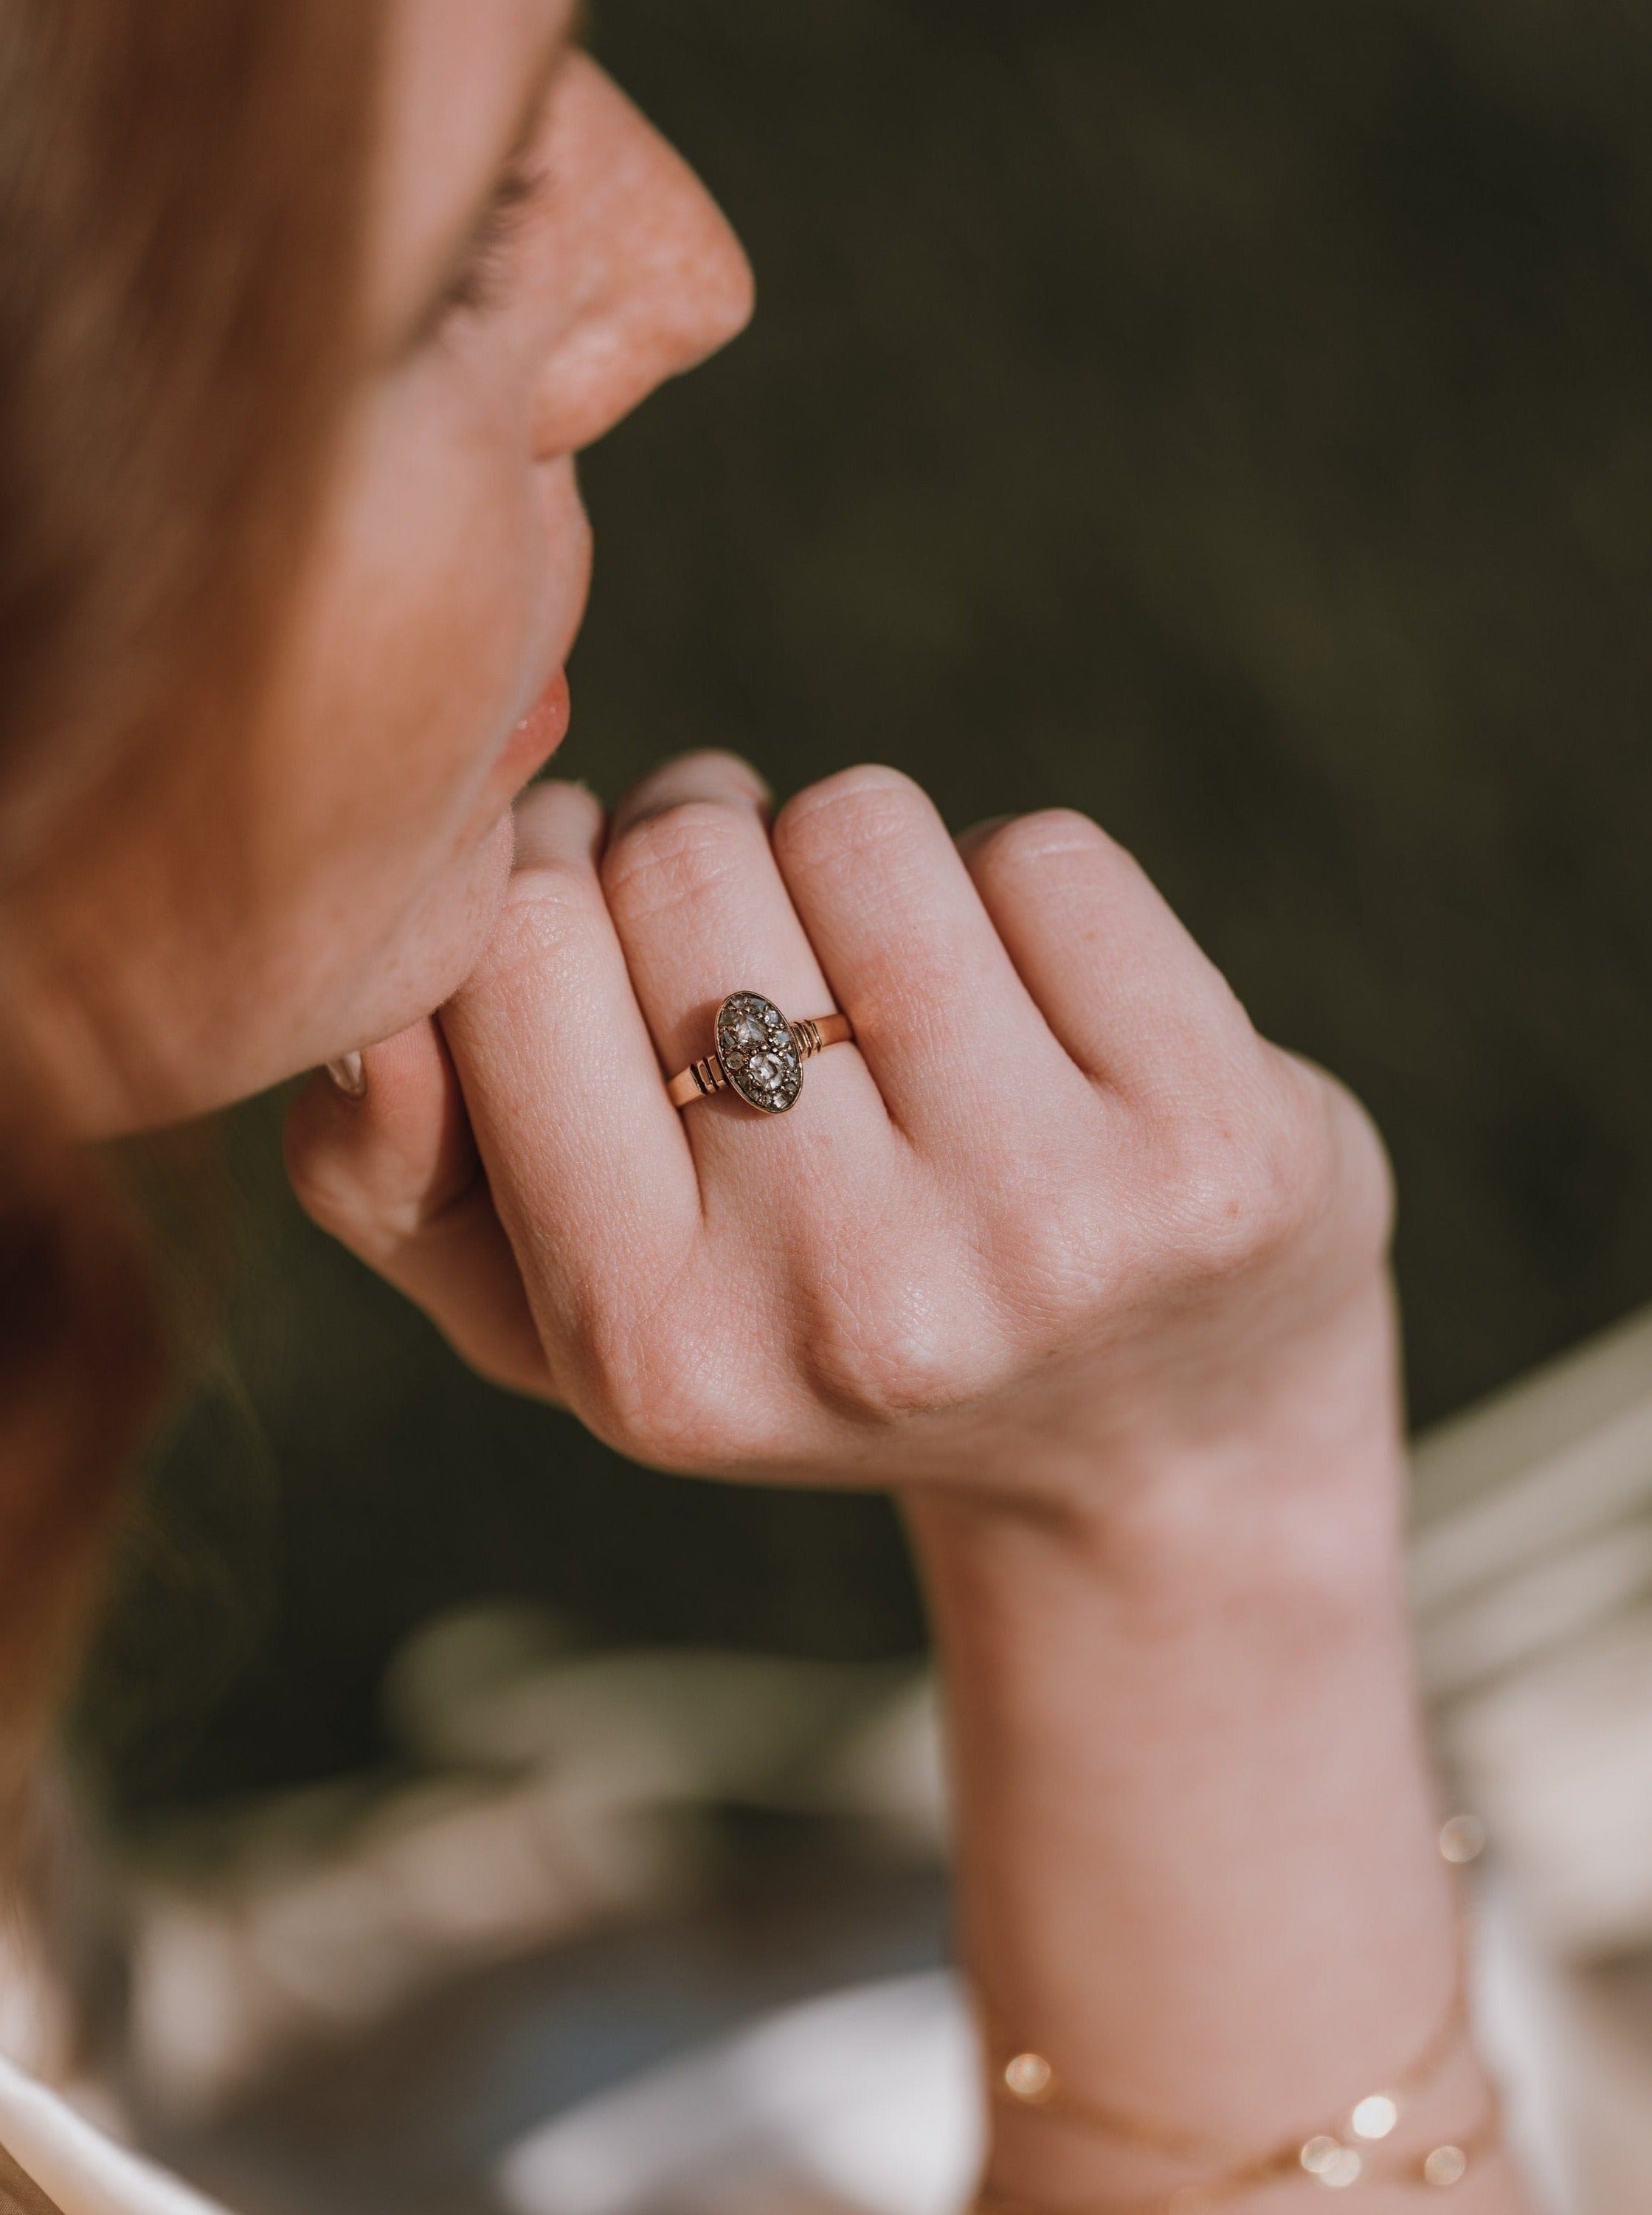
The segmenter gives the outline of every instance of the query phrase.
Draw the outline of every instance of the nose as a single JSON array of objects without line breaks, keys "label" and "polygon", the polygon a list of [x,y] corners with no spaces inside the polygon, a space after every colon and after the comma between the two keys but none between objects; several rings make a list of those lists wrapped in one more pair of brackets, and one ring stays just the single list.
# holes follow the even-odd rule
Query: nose
[{"label": "nose", "polygon": [[726,218],[693,172],[594,62],[581,53],[570,61],[558,92],[551,145],[556,219],[548,227],[547,251],[558,258],[555,285],[571,307],[543,359],[536,390],[535,448],[545,458],[577,451],[599,439],[663,381],[698,364],[738,334],[751,317],[755,296],[750,264]]}]

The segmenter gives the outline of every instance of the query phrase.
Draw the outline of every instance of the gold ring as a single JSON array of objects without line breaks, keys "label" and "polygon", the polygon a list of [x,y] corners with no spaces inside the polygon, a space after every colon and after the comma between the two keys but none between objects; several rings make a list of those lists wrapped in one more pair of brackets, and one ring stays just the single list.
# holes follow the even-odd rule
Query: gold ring
[{"label": "gold ring", "polygon": [[666,1088],[670,1101],[679,1108],[726,1089],[765,1114],[789,1112],[801,1094],[804,1062],[832,1045],[853,1041],[854,1032],[848,1017],[838,1012],[790,1023],[774,1003],[761,994],[745,990],[726,997],[716,1012],[714,1052],[672,1078]]}]

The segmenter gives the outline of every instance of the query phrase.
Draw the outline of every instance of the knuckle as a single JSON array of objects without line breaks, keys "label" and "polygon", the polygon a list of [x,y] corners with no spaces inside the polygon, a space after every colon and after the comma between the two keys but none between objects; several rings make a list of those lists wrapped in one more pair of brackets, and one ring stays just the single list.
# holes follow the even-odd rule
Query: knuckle
[{"label": "knuckle", "polygon": [[591,907],[590,880],[579,868],[556,859],[542,859],[517,868],[513,874],[488,947],[465,988],[468,994],[482,991],[489,981],[507,980],[524,973],[538,973],[560,955]]},{"label": "knuckle", "polygon": [[1342,1203],[1354,1250],[1372,1259],[1385,1255],[1392,1237],[1396,1212],[1395,1181],[1386,1148],[1373,1120],[1354,1095],[1336,1078],[1305,1064],[1293,1063],[1302,1078],[1315,1084],[1323,1101],[1333,1178]]},{"label": "knuckle", "polygon": [[581,1419],[611,1446],[645,1465],[688,1476],[727,1474],[775,1449],[784,1425],[776,1403],[785,1399],[753,1373],[753,1362],[772,1360],[772,1348],[730,1315],[688,1298],[700,1269],[692,1243],[671,1264],[655,1269],[645,1285],[588,1281],[558,1320],[556,1334],[568,1351],[572,1402]]},{"label": "knuckle", "polygon": [[1125,875],[1141,874],[1133,856],[1090,818],[1072,808],[1053,807],[1006,819],[995,826],[981,840],[976,853],[977,866],[1007,879],[1020,880],[1034,874],[1041,879],[1053,870],[1065,874],[1076,870],[1090,874],[1109,870]]},{"label": "knuckle", "polygon": [[718,801],[698,799],[682,801],[642,818],[623,831],[610,846],[602,863],[603,885],[611,905],[634,920],[667,911],[731,880],[749,854],[749,821],[739,813]]},{"label": "knuckle", "polygon": [[974,1397],[979,1387],[965,1379],[955,1363],[936,1359],[933,1350],[919,1338],[887,1335],[857,1342],[826,1341],[812,1348],[813,1380],[817,1396],[839,1417],[847,1418],[856,1429],[883,1430],[915,1419],[938,1416],[956,1409]]},{"label": "knuckle", "polygon": [[300,1139],[289,1133],[285,1149],[287,1179],[302,1209],[317,1226],[352,1250],[363,1255],[377,1254],[387,1247],[405,1227],[362,1175],[359,1165],[334,1147]]},{"label": "knuckle", "polygon": [[782,808],[775,825],[775,842],[789,862],[808,869],[840,867],[867,855],[904,845],[931,827],[936,819],[933,804],[919,786],[902,771],[869,764],[841,771],[795,795]]},{"label": "knuckle", "polygon": [[1295,1247],[1335,1202],[1341,1182],[1338,1145],[1327,1087],[1305,1070],[1288,1074],[1284,1058],[1264,1049],[1262,1066],[1248,1087],[1235,1086],[1227,1097],[1187,1117],[1169,1138],[1167,1187],[1182,1258],[1201,1279],[1244,1276],[1261,1271]]},{"label": "knuckle", "polygon": [[648,774],[633,788],[629,803],[622,803],[622,814],[630,804],[643,813],[694,798],[715,798],[719,792],[737,794],[752,801],[764,802],[770,793],[766,782],[749,759],[727,747],[693,747],[670,758]]},{"label": "knuckle", "polygon": [[743,1357],[718,1341],[677,1331],[643,1330],[587,1345],[583,1368],[593,1396],[593,1427],[627,1456],[648,1466],[690,1476],[721,1475],[774,1457],[780,1443],[779,1430],[766,1413],[772,1402],[747,1373],[749,1348]]},{"label": "knuckle", "polygon": [[891,1272],[880,1251],[878,1267],[869,1257],[849,1281],[823,1287],[807,1341],[811,1385],[817,1398],[859,1428],[882,1429],[912,1420],[951,1412],[991,1390],[1007,1365],[990,1326],[991,1305],[976,1298],[954,1272],[949,1285],[943,1272]]},{"label": "knuckle", "polygon": [[985,835],[977,850],[981,866],[1009,875],[1020,876],[1074,860],[1093,866],[1113,862],[1129,866],[1132,858],[1091,819],[1072,808],[1053,807],[1006,819]]},{"label": "knuckle", "polygon": [[916,1419],[952,1412],[991,1388],[1003,1359],[976,1318],[940,1314],[930,1289],[915,1282],[862,1298],[822,1298],[794,1341],[795,1371],[784,1384],[777,1380],[773,1346],[734,1334],[693,1335],[653,1329],[586,1348],[582,1367],[593,1399],[585,1414],[605,1438],[632,1458],[678,1474],[727,1477],[796,1463],[801,1441],[817,1434],[821,1419],[838,1437],[887,1433]]},{"label": "knuckle", "polygon": [[340,1236],[353,1213],[353,1192],[348,1180],[340,1175],[337,1158],[326,1148],[289,1126],[284,1144],[285,1166],[290,1186],[304,1212],[323,1230]]},{"label": "knuckle", "polygon": [[516,849],[519,863],[571,851],[587,860],[602,837],[605,817],[601,803],[586,788],[561,780],[547,779],[531,785],[517,800],[513,811]]},{"label": "knuckle", "polygon": [[289,1132],[284,1150],[289,1183],[301,1207],[316,1225],[362,1258],[381,1261],[426,1230],[430,1218],[424,1196],[389,1150],[364,1150],[305,1142]]}]

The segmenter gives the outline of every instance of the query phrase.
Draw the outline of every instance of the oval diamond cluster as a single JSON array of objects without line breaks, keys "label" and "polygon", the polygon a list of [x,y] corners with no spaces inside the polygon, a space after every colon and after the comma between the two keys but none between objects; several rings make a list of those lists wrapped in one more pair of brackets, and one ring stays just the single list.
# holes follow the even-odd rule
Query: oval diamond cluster
[{"label": "oval diamond cluster", "polygon": [[743,991],[729,996],[719,1009],[715,1025],[717,1057],[732,1089],[750,1105],[769,1114],[783,1113],[793,1106],[801,1089],[802,1063],[789,1023],[776,1005],[761,995]]}]

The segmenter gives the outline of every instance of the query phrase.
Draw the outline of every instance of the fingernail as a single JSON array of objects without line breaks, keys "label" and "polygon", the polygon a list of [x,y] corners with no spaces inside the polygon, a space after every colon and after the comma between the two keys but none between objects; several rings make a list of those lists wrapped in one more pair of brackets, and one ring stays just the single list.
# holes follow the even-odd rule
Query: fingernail
[{"label": "fingernail", "polygon": [[360,1052],[352,1052],[326,1063],[327,1073],[341,1093],[353,1099],[363,1098],[367,1089],[363,1057]]}]

